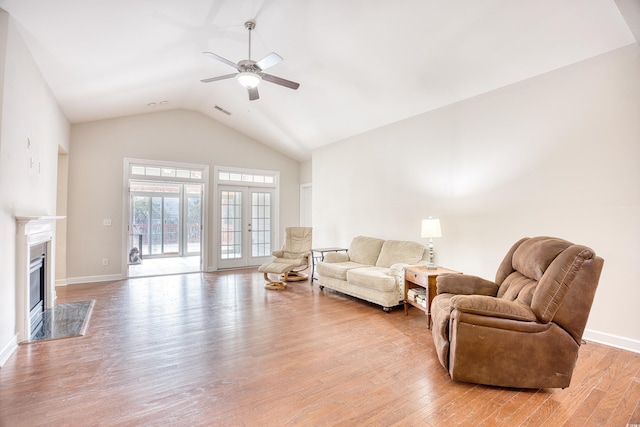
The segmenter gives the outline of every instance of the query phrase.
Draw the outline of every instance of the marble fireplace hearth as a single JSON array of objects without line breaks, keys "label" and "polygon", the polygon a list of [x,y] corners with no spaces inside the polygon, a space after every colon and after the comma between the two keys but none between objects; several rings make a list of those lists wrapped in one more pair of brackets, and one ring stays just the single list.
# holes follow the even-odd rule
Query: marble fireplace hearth
[{"label": "marble fireplace hearth", "polygon": [[55,304],[52,308],[45,309],[43,313],[43,318],[40,327],[35,330],[24,344],[81,336],[85,334],[93,307],[95,300],[86,300],[82,301]]}]

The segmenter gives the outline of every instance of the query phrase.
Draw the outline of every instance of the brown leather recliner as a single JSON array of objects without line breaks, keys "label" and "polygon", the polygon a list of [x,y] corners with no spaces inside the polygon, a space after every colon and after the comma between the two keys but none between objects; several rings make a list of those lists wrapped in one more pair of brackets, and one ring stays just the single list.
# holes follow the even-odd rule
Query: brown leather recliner
[{"label": "brown leather recliner", "polygon": [[438,358],[453,380],[490,385],[521,388],[565,388],[569,386],[604,261],[590,248],[552,237],[522,238],[513,245],[500,265],[494,283],[475,276],[456,274],[442,275],[437,278],[437,294],[431,305],[433,323],[432,333]]}]

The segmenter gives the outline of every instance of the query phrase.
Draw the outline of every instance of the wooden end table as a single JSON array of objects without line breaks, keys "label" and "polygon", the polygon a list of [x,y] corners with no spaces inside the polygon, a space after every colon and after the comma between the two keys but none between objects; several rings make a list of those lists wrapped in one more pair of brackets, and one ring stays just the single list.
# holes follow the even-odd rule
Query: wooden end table
[{"label": "wooden end table", "polygon": [[[429,269],[425,266],[409,266],[405,267],[404,282],[404,305],[405,315],[407,315],[409,306],[413,306],[425,312],[427,316],[428,328],[431,328],[431,303],[436,294],[436,279],[439,274],[461,274],[460,272],[440,267],[433,269]],[[426,307],[419,304],[418,302],[408,299],[407,294],[409,289],[419,287],[426,288]]]}]

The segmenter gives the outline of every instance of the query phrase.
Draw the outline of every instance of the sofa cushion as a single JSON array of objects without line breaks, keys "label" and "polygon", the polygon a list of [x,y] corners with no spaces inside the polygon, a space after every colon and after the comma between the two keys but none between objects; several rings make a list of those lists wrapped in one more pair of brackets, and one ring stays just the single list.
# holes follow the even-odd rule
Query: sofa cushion
[{"label": "sofa cushion", "polygon": [[378,267],[390,267],[394,264],[399,263],[405,263],[411,265],[416,265],[420,260],[421,262],[425,247],[421,244],[410,241],[387,240],[383,244],[378,258],[375,264]]},{"label": "sofa cushion", "polygon": [[358,268],[366,267],[366,265],[361,264],[350,261],[345,262],[335,263],[321,262],[317,266],[318,275],[346,281],[347,279],[347,271]]},{"label": "sofa cushion", "polygon": [[388,268],[380,267],[364,267],[360,268],[352,269],[347,272],[347,279],[350,284],[359,286],[388,292],[397,289],[396,280],[393,276],[388,274],[389,270]]},{"label": "sofa cushion", "polygon": [[348,252],[350,261],[361,264],[372,266],[376,264],[382,246],[385,241],[384,240],[370,237],[360,236],[356,236],[351,243]]}]

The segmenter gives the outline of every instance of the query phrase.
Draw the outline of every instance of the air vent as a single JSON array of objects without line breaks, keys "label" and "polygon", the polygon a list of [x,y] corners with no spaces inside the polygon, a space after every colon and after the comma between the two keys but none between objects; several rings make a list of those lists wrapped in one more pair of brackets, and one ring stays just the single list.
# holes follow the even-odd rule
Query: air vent
[{"label": "air vent", "polygon": [[215,105],[214,108],[219,111],[229,116],[232,114],[228,111],[217,105]]}]

